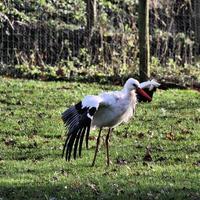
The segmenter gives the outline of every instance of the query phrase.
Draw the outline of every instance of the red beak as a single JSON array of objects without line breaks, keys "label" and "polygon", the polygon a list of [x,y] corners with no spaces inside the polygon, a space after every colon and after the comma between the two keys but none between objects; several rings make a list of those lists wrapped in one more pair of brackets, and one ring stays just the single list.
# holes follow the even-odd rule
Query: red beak
[{"label": "red beak", "polygon": [[152,101],[152,99],[143,89],[139,88],[137,88],[136,91],[137,93],[144,97],[150,102]]}]

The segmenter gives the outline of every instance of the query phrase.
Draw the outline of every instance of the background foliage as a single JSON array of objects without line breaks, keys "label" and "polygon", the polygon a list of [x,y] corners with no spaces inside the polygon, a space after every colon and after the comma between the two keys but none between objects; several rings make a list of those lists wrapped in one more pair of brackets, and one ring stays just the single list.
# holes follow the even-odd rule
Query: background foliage
[{"label": "background foliage", "polygon": [[[86,10],[88,2],[93,1],[73,0],[60,0],[56,1],[52,0],[5,0],[0,3],[0,73],[17,77],[36,78],[45,80],[54,79],[82,79],[89,78],[97,80],[97,77],[126,77],[132,75],[138,76],[138,26],[137,22],[138,16],[138,2],[127,0],[123,1],[117,0],[98,0],[96,10],[97,18],[92,28],[90,37],[88,37],[88,25],[87,16],[92,17],[91,13]],[[200,78],[199,72],[200,66],[198,61],[199,53],[199,42],[195,36],[197,31],[195,13],[195,0],[183,0],[169,1],[158,0],[156,1],[150,1],[150,20],[152,76],[159,79],[163,78],[171,80],[170,74],[176,77],[182,76],[177,82],[198,82]]]}]

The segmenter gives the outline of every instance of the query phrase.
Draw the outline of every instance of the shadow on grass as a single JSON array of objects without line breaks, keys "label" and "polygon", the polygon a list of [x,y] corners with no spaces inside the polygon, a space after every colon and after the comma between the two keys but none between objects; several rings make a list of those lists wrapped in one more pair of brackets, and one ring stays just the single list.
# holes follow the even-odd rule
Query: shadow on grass
[{"label": "shadow on grass", "polygon": [[19,186],[1,186],[0,191],[0,195],[1,199],[13,199],[17,200],[26,199],[49,199],[53,200],[60,199],[116,199],[139,199],[143,200],[148,199],[167,199],[165,200],[174,199],[189,199],[196,200],[200,198],[200,194],[197,190],[184,187],[179,189],[175,188],[157,187],[152,185],[151,187],[143,187],[140,185],[135,185],[133,186],[127,185],[121,188],[118,185],[114,184],[113,185],[109,183],[102,189],[97,188],[84,184],[77,186],[54,185],[38,186],[29,185]]}]

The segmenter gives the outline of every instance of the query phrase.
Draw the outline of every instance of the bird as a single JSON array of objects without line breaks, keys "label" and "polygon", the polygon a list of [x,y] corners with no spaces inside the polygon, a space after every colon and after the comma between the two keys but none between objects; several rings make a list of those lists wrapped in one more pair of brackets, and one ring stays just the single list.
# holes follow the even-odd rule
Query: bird
[{"label": "bird", "polygon": [[[153,95],[155,91],[156,93],[157,88],[159,88],[161,84],[159,83],[154,79],[153,79],[151,80],[150,80],[140,83],[140,87],[153,99]],[[137,98],[138,102],[147,102],[148,100],[139,94],[137,94]]]},{"label": "bird", "polygon": [[86,148],[88,149],[88,145],[89,137],[91,129],[99,128],[99,131],[96,143],[96,146],[92,166],[96,165],[95,164],[99,146],[101,134],[103,128],[108,128],[108,132],[106,136],[105,145],[106,145],[107,165],[109,166],[110,162],[109,153],[109,139],[110,135],[114,128],[124,122],[128,122],[130,118],[134,115],[137,101],[136,93],[149,102],[153,99],[141,88],[139,81],[133,78],[129,78],[125,83],[121,91],[112,91],[100,93],[99,95],[88,95],[84,97],[81,101],[74,105],[70,107],[62,113],[61,117],[63,121],[67,132],[67,136],[63,148],[62,157],[66,156],[65,157],[66,161],[70,161],[72,152],[75,160],[77,157],[77,151],[80,158],[81,156],[82,148],[84,137],[85,137]]}]

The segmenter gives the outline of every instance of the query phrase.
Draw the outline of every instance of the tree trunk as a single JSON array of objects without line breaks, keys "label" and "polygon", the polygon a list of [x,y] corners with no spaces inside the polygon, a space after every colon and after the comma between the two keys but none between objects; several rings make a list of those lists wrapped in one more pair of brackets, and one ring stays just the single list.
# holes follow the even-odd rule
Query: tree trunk
[{"label": "tree trunk", "polygon": [[198,0],[194,0],[192,1],[194,8],[194,29],[195,33],[196,53],[198,56],[200,53],[200,1]]},{"label": "tree trunk", "polygon": [[87,22],[86,30],[87,32],[87,36],[90,38],[91,37],[93,28],[96,23],[97,19],[97,1],[95,0],[85,0],[86,4],[86,10]]},{"label": "tree trunk", "polygon": [[86,29],[86,36],[85,40],[86,42],[86,46],[88,50],[90,56],[90,60],[89,65],[90,65],[94,62],[96,55],[96,48],[94,44],[92,44],[92,39],[94,39],[93,35],[95,34],[94,32],[94,28],[96,24],[97,20],[97,0],[85,0],[86,6],[86,16],[87,20]]},{"label": "tree trunk", "polygon": [[145,81],[149,79],[150,75],[150,71],[149,62],[150,54],[149,35],[149,0],[139,0],[139,40],[139,44],[140,54],[139,58],[140,64],[140,81]]}]

